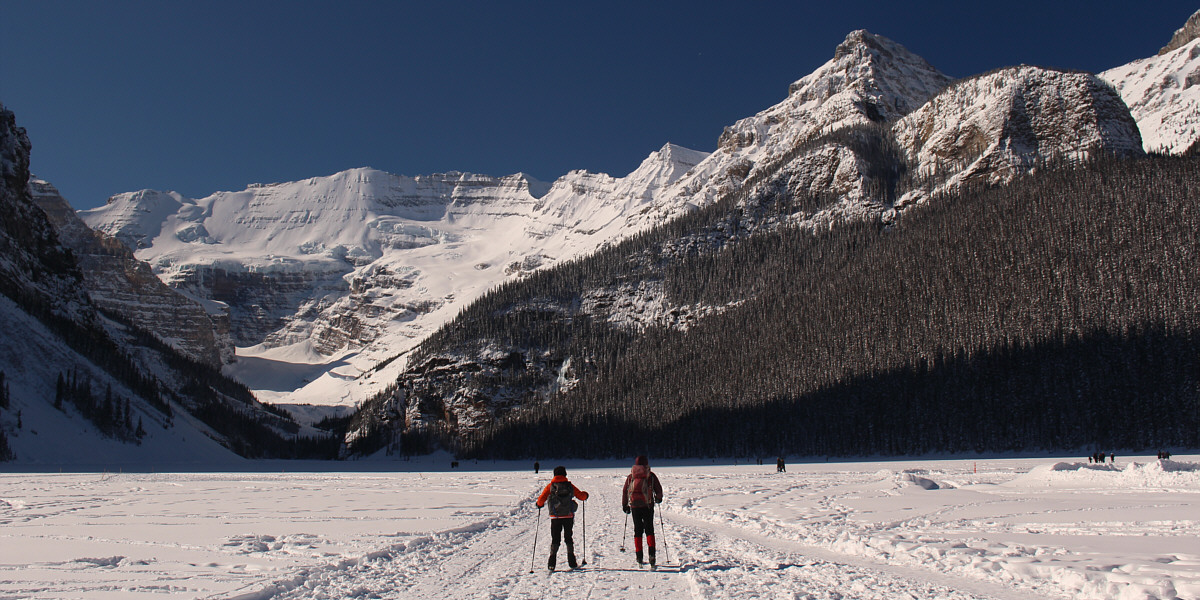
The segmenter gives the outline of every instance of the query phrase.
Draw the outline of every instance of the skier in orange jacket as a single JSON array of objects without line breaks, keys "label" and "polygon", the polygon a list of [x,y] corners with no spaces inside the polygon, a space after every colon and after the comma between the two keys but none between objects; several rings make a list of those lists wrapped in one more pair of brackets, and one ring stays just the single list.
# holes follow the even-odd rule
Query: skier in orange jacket
[{"label": "skier in orange jacket", "polygon": [[567,479],[565,466],[556,466],[553,471],[553,478],[538,497],[536,504],[539,509],[548,504],[551,524],[551,543],[548,568],[551,572],[555,569],[560,539],[566,543],[568,564],[572,570],[578,567],[574,550],[573,533],[574,515],[577,505],[573,497],[585,502],[589,496],[587,492],[579,490]]}]

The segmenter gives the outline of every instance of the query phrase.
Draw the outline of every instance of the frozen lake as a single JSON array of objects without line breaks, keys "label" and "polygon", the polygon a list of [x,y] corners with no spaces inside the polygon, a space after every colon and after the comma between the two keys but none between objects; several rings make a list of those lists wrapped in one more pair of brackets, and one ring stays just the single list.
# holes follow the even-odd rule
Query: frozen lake
[{"label": "frozen lake", "polygon": [[[432,471],[432,463],[378,463],[407,472],[317,472],[0,474],[0,598],[609,598],[1115,598],[1200,598],[1200,457],[1186,456],[1163,462],[1150,457],[1119,458],[1115,466],[1056,459],[915,460],[896,462],[789,464],[786,473],[775,473],[775,464],[651,464],[667,491],[661,514],[659,571],[640,570],[628,551],[633,542],[620,509],[620,488],[629,467],[615,463],[564,462],[572,482],[592,495],[586,506],[586,552],[582,512],[576,519],[576,548],[589,564],[578,572],[545,573],[549,526],[532,501],[549,479],[550,460],[536,476],[526,465],[464,463],[462,470]],[[535,525],[540,522],[537,555],[533,555]],[[298,466],[271,462],[262,469]]]}]

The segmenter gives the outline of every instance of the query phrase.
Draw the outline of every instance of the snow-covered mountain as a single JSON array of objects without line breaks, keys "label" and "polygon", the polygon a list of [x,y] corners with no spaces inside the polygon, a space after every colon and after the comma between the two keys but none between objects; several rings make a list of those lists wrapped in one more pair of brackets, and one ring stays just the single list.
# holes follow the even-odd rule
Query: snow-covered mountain
[{"label": "snow-covered mountain", "polygon": [[[931,193],[969,182],[999,184],[1061,159],[1142,153],[1138,129],[1120,97],[1094,75],[1017,66],[954,82],[893,41],[861,30],[850,34],[824,66],[792,85],[786,100],[725,130],[718,150],[665,190],[651,204],[658,214],[677,215],[711,205],[725,212],[703,216],[707,225],[649,245],[643,256],[608,257],[606,265],[587,263],[579,270],[605,273],[578,283],[570,273],[550,289],[569,288],[549,295],[544,289],[509,290],[451,322],[447,332],[423,347],[389,393],[365,403],[347,439],[351,442],[398,440],[397,432],[436,431],[463,432],[486,427],[499,417],[571,388],[592,375],[605,358],[587,355],[576,338],[591,336],[586,328],[576,332],[574,323],[582,322],[636,336],[651,327],[684,330],[765,290],[744,290],[716,305],[682,304],[666,288],[670,263],[689,274],[683,280],[706,281],[702,258],[753,234],[768,234],[785,224],[826,232],[837,226],[890,223],[901,209],[914,209]],[[504,327],[519,314],[553,332],[519,341]],[[608,264],[628,260],[621,274],[612,274]]]},{"label": "snow-covered mountain", "polygon": [[836,47],[833,58],[812,73],[791,84],[785,100],[755,115],[728,126],[719,138],[717,150],[688,174],[662,193],[655,203],[666,214],[679,215],[694,207],[708,205],[727,193],[747,187],[769,175],[773,176],[787,162],[799,175],[794,189],[840,196],[846,204],[839,211],[856,213],[856,201],[862,199],[859,161],[838,141],[820,142],[820,136],[851,127],[892,123],[920,106],[950,83],[951,79],[901,45],[882,36],[861,30],[852,32]]},{"label": "snow-covered mountain", "polygon": [[1157,56],[1141,59],[1100,73],[1100,77],[1109,82],[1118,90],[1138,123],[1146,151],[1180,154],[1200,152],[1200,11],[1196,11]]},{"label": "snow-covered mountain", "polygon": [[255,186],[240,192],[224,192],[196,200],[175,193],[145,191],[115,196],[104,207],[79,213],[89,225],[130,245],[171,286],[228,311],[233,339],[242,347],[240,360],[228,368],[267,398],[282,403],[352,405],[393,380],[404,360],[393,361],[489,288],[542,267],[591,252],[603,244],[634,231],[626,217],[641,212],[640,228],[656,223],[650,203],[657,193],[704,159],[707,155],[669,144],[649,156],[635,171],[622,178],[576,170],[550,185],[521,174],[498,178],[461,173],[406,177],[366,168],[297,182]]},{"label": "snow-covered mountain", "polygon": [[253,387],[261,398],[281,403],[353,406],[393,381],[406,362],[399,357],[494,285],[587,253],[709,203],[787,164],[794,165],[796,185],[824,192],[834,189],[840,198],[818,215],[879,214],[880,205],[863,206],[863,161],[838,142],[805,150],[818,158],[797,161],[796,149],[830,131],[852,126],[892,122],[920,105],[948,83],[950,79],[895,42],[860,30],[849,34],[826,65],[791,85],[783,102],[726,129],[712,155],[667,144],[625,177],[575,171],[548,185],[521,174],[499,178],[459,173],[405,178],[365,168],[298,182],[258,186],[193,200],[172,192],[143,191],[115,196],[104,207],[80,213],[90,226],[127,243],[171,286],[229,312],[230,329],[241,358],[226,369]]},{"label": "snow-covered mountain", "polygon": [[892,127],[892,133],[917,178],[927,183],[910,192],[909,198],[976,180],[992,184],[1003,183],[1045,161],[1085,158],[1094,154],[1140,154],[1143,148],[1137,125],[1119,96],[1095,75],[1020,65],[957,81]]},{"label": "snow-covered mountain", "polygon": [[[572,259],[737,192],[750,197],[762,186],[786,186],[791,193],[819,195],[824,203],[790,215],[787,222],[826,226],[842,219],[879,220],[892,208],[892,199],[868,190],[893,177],[874,154],[893,137],[916,171],[953,171],[950,184],[977,174],[1006,178],[1040,160],[1094,150],[1125,151],[1136,142],[1137,131],[1115,96],[1091,76],[1023,67],[999,71],[950,86],[951,79],[895,41],[862,30],[850,33],[823,66],[792,84],[784,101],[725,129],[712,155],[667,145],[647,158],[637,170],[622,178],[576,170],[550,185],[520,174],[499,178],[461,173],[406,177],[365,168],[297,182],[263,185],[193,200],[172,192],[144,191],[114,196],[106,206],[80,214],[91,227],[125,242],[171,286],[207,304],[211,312],[226,311],[240,358],[226,370],[251,386],[261,398],[277,403],[354,406],[393,383],[406,366],[406,353],[489,289],[537,270]],[[639,297],[612,298],[614,305],[642,305],[658,299]]]}]

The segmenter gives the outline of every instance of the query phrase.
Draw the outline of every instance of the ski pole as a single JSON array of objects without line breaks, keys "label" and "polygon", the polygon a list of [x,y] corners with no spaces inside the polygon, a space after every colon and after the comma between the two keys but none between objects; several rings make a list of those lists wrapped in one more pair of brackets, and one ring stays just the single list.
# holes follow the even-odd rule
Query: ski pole
[{"label": "ski pole", "polygon": [[535,535],[533,547],[533,554],[531,557],[531,568],[529,572],[532,573],[534,572],[534,563],[536,559],[536,551],[538,532],[540,529],[540,523],[541,507],[538,507],[538,515],[537,522],[535,526]]},{"label": "ski pole", "polygon": [[583,548],[581,565],[587,565],[586,529],[586,499],[583,502],[583,509],[582,513],[583,520],[582,524],[583,528],[582,544]]},{"label": "ski pole", "polygon": [[662,512],[660,508],[659,512],[660,528],[660,536],[659,536],[663,543],[663,547],[664,553],[665,563],[670,563],[669,556],[669,551],[665,542],[665,527],[663,524]]},{"label": "ski pole", "polygon": [[619,550],[621,552],[626,552],[625,541],[629,518],[629,514],[630,513],[626,512],[625,527],[624,525],[623,532],[622,541]]}]

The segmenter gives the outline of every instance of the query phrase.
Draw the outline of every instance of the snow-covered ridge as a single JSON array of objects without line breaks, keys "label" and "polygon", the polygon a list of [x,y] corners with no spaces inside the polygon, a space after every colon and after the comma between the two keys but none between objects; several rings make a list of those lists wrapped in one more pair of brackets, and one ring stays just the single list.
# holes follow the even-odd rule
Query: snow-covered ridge
[{"label": "snow-covered ridge", "polygon": [[[1100,73],[1100,77],[1111,83],[1120,93],[1140,127],[1145,151],[1179,154],[1200,150],[1200,40],[1193,36],[1191,40],[1176,48],[1160,55],[1139,60]],[[1200,11],[1188,21],[1194,27],[1200,27]]]}]

